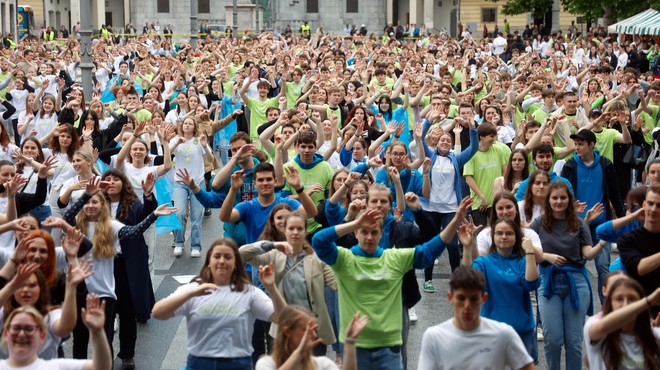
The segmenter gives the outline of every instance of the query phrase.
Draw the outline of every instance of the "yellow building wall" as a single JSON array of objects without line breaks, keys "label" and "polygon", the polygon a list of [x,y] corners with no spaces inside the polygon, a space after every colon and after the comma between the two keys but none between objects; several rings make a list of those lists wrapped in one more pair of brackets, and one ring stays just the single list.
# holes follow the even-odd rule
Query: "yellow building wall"
[{"label": "yellow building wall", "polygon": [[[484,23],[481,22],[482,8],[497,8],[497,12],[496,21],[500,31],[504,32],[504,19],[507,19],[510,25],[510,32],[512,33],[517,30],[522,33],[526,25],[530,23],[528,14],[524,14],[512,16],[507,16],[502,13],[502,4],[488,1],[478,0],[460,0],[460,10],[459,21],[465,26],[469,24],[476,23],[476,29],[470,29],[474,38],[481,38]],[[559,28],[565,32],[567,32],[569,26],[572,21],[576,20],[576,16],[561,10],[559,16]],[[486,25],[489,32],[492,32],[496,24],[489,21]]]}]

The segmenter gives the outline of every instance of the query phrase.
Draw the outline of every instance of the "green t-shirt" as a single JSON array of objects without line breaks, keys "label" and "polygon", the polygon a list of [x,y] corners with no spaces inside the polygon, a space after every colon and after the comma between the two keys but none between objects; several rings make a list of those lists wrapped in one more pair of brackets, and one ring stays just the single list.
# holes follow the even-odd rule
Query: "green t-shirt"
[{"label": "green t-shirt", "polygon": [[336,262],[331,267],[336,277],[339,300],[340,333],[339,338],[342,343],[345,339],[345,330],[353,316],[358,310],[369,317],[369,321],[357,340],[357,347],[362,348],[375,348],[401,345],[402,313],[401,285],[404,274],[412,268],[415,248],[395,249],[385,249],[381,257],[366,257],[354,255],[348,248],[338,248],[338,254]]},{"label": "green t-shirt", "polygon": [[602,132],[597,132],[593,131],[596,137],[597,142],[594,149],[599,150],[602,156],[603,156],[613,162],[613,148],[619,134],[620,134],[617,130],[608,128],[603,128]]},{"label": "green t-shirt", "polygon": [[[331,165],[327,162],[323,161],[319,162],[311,168],[307,169],[302,169],[296,160],[292,160],[284,165],[285,171],[286,174],[286,168],[291,167],[295,168],[299,173],[301,185],[307,189],[315,184],[322,184],[323,190],[312,194],[311,197],[316,205],[325,200],[331,186],[332,175],[334,175],[334,171]],[[312,233],[319,229],[322,226],[312,218],[309,218],[307,232]],[[295,190],[287,183],[284,189],[292,194],[296,194]]]},{"label": "green t-shirt", "polygon": [[[498,177],[503,176],[502,166],[508,163],[511,150],[503,143],[495,142],[491,148],[485,152],[479,151],[465,164],[463,172],[464,176],[472,176],[478,187],[487,199],[489,208],[492,206],[494,195],[494,180]],[[471,189],[471,196],[474,200],[472,208],[474,211],[480,207],[480,198]]]},{"label": "green t-shirt", "polygon": [[293,82],[286,82],[286,86],[287,108],[291,109],[292,108],[296,108],[296,102],[302,94],[302,91],[304,84],[301,80],[301,82],[297,84]]},{"label": "green t-shirt", "polygon": [[391,78],[387,77],[386,76],[384,85],[380,85],[378,84],[378,80],[374,77],[370,82],[369,86],[369,90],[376,94],[380,93],[383,87],[387,86],[388,87],[389,87],[391,91],[393,87],[395,83],[395,81]]},{"label": "green t-shirt", "polygon": [[644,122],[643,128],[648,129],[648,132],[643,132],[644,138],[648,145],[653,143],[652,130],[656,127],[658,127],[658,120],[659,106],[653,105],[649,105],[653,113],[650,115],[647,113],[642,111],[639,116],[643,118],[645,123]]},{"label": "green t-shirt", "polygon": [[[408,127],[410,131],[414,130],[415,121],[415,117],[413,107],[409,105],[407,109],[408,115]],[[420,112],[430,104],[430,96],[423,96],[419,105],[419,110]]]},{"label": "green t-shirt", "polygon": [[266,110],[270,107],[279,107],[278,98],[272,98],[261,101],[262,100],[248,98],[246,104],[250,111],[250,129],[249,131],[250,137],[253,143],[259,142],[259,135],[257,131],[258,126],[259,126],[267,121],[266,116]]}]

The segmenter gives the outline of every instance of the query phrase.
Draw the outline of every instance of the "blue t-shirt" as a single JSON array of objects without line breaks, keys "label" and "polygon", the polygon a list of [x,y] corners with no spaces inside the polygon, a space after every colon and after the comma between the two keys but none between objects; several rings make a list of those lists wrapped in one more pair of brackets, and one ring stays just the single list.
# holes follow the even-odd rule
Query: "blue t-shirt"
[{"label": "blue t-shirt", "polygon": [[301,203],[296,200],[288,198],[283,198],[278,194],[277,194],[273,203],[267,206],[262,206],[258,201],[258,197],[246,202],[242,202],[236,205],[235,208],[240,214],[240,221],[245,224],[246,232],[246,239],[247,243],[252,243],[258,241],[260,235],[265,227],[274,206],[280,203],[287,203],[294,211],[301,207]]}]

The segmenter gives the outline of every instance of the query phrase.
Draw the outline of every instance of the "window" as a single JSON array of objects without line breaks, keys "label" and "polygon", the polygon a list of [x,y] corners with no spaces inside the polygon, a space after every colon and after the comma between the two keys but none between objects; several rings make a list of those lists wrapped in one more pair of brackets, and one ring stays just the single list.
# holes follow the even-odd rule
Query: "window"
[{"label": "window", "polygon": [[481,11],[482,11],[481,22],[484,23],[496,23],[497,9],[498,8],[482,8]]},{"label": "window", "polygon": [[198,0],[198,13],[210,13],[210,0]]},{"label": "window", "polygon": [[170,11],[170,5],[169,0],[158,0],[157,3],[157,12],[160,13],[169,13]]},{"label": "window", "polygon": [[318,5],[319,1],[317,0],[307,0],[307,7],[306,12],[309,13],[318,13],[319,6]]},{"label": "window", "polygon": [[347,0],[346,3],[346,12],[349,13],[358,13],[358,8],[359,0]]}]

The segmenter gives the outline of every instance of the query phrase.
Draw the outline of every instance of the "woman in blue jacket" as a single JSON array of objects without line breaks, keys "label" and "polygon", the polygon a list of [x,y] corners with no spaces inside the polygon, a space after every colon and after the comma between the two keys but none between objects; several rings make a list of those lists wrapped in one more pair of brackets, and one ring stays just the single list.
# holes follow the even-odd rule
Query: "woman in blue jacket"
[{"label": "woman in blue jacket", "polygon": [[[422,205],[423,210],[428,213],[434,225],[433,233],[437,233],[446,227],[454,216],[463,196],[461,188],[461,171],[463,166],[472,158],[479,148],[479,137],[473,121],[469,123],[470,146],[458,154],[450,150],[453,148],[453,139],[451,134],[447,132],[442,132],[435,148],[429,147],[426,142],[426,135],[432,123],[427,119],[424,123],[422,137],[426,159],[423,166]],[[447,248],[451,271],[455,270],[460,265],[460,254],[458,241],[455,236]],[[423,286],[424,292],[434,293],[432,282],[433,265],[425,269],[425,277]],[[456,117],[455,123],[460,126],[460,118]]]},{"label": "woman in blue jacket", "polygon": [[535,323],[530,295],[531,291],[537,289],[539,285],[539,271],[536,262],[534,248],[530,239],[525,237],[519,225],[510,218],[498,219],[494,224],[491,245],[488,255],[475,257],[479,255],[475,236],[481,227],[475,227],[473,223],[464,221],[458,233],[459,238],[464,247],[462,262],[463,266],[471,266],[481,271],[486,277],[486,292],[489,298],[482,307],[481,312],[482,316],[511,325],[519,335],[523,342],[529,355],[538,363],[538,350]]}]

